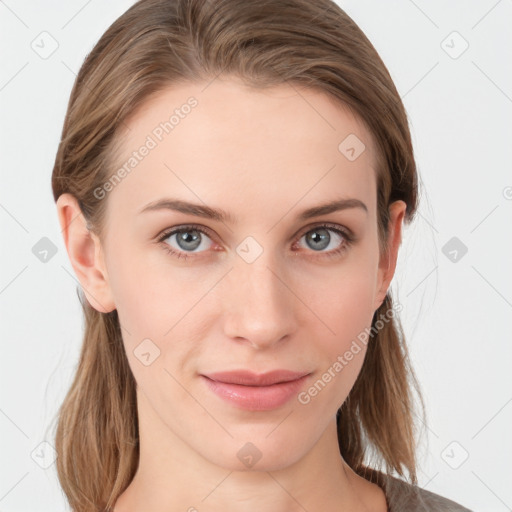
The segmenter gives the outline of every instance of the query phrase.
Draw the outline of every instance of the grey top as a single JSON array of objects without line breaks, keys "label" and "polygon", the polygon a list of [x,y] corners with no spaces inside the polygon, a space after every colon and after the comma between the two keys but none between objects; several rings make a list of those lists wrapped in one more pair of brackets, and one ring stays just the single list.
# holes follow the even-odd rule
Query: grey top
[{"label": "grey top", "polygon": [[366,471],[371,473],[369,480],[379,485],[384,491],[386,498],[388,508],[388,512],[474,512],[464,506],[437,494],[431,492],[393,476],[384,474],[380,472],[366,468]]}]

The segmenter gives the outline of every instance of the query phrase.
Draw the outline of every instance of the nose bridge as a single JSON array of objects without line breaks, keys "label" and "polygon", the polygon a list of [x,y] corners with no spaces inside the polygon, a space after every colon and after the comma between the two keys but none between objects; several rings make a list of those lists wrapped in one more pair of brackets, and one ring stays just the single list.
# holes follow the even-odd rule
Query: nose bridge
[{"label": "nose bridge", "polygon": [[227,313],[226,322],[226,335],[235,338],[244,338],[260,348],[276,343],[285,336],[291,334],[294,328],[294,316],[295,300],[293,295],[285,284],[287,280],[283,267],[270,249],[257,248],[253,241],[249,240],[239,245],[233,269],[229,279],[226,309]]}]

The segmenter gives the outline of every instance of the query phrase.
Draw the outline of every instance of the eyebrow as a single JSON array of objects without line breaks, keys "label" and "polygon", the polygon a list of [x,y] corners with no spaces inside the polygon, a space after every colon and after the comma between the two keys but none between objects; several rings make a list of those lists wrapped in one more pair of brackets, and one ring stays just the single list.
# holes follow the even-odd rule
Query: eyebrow
[{"label": "eyebrow", "polygon": [[[139,214],[153,211],[164,210],[171,210],[191,215],[210,219],[226,223],[236,224],[236,217],[222,209],[171,198],[163,198],[148,204],[139,211]],[[336,200],[309,208],[301,212],[296,218],[301,221],[343,210],[355,208],[360,209],[368,214],[368,208],[361,200],[354,198],[345,198]]]}]

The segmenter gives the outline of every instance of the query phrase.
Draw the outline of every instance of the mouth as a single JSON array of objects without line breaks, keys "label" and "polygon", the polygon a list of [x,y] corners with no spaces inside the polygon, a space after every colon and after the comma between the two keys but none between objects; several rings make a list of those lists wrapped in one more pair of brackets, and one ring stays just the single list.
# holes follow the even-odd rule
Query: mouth
[{"label": "mouth", "polygon": [[310,372],[298,372],[287,370],[276,370],[262,374],[257,374],[244,370],[213,373],[201,376],[208,389],[218,397],[236,407],[247,410],[262,411],[275,409],[282,406],[298,393],[310,374]]}]

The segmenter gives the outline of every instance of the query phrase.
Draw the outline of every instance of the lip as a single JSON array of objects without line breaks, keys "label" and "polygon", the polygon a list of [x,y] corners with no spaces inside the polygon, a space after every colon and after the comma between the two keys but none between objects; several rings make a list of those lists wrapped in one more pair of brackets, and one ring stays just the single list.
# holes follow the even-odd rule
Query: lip
[{"label": "lip", "polygon": [[219,397],[235,406],[244,409],[256,411],[272,410],[285,404],[298,392],[310,373],[298,372],[287,370],[276,370],[262,374],[257,374],[244,370],[226,372],[219,372],[201,376],[208,388]]}]

